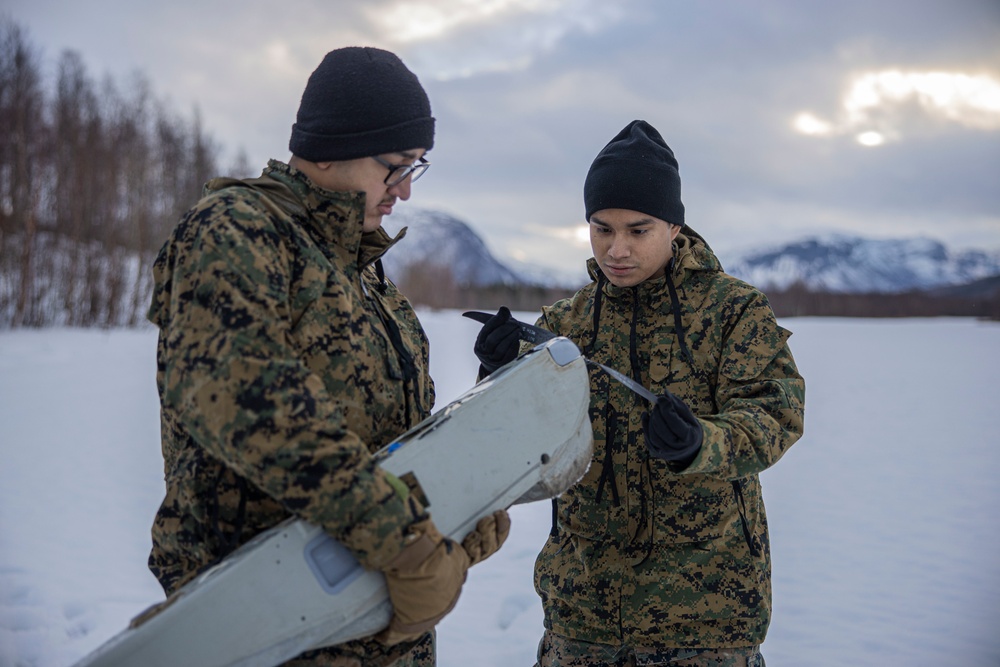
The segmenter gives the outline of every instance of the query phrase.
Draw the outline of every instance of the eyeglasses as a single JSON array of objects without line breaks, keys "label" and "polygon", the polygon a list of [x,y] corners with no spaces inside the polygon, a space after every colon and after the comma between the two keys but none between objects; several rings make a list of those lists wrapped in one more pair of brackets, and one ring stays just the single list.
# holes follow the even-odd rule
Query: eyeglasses
[{"label": "eyeglasses", "polygon": [[394,165],[383,159],[377,156],[371,156],[371,158],[389,170],[384,182],[387,186],[391,187],[403,181],[409,176],[411,176],[411,182],[415,181],[423,175],[430,166],[430,163],[422,157],[415,163],[408,165]]}]

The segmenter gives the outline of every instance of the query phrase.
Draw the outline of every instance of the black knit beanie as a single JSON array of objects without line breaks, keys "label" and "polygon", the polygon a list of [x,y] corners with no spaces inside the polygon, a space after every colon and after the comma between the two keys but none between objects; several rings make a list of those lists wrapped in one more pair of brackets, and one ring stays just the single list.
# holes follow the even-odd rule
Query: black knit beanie
[{"label": "black knit beanie", "polygon": [[435,120],[431,115],[429,99],[416,76],[392,52],[370,47],[346,47],[329,52],[307,81],[288,146],[293,155],[314,162],[339,161],[422,148],[430,150],[433,146]]},{"label": "black knit beanie", "polygon": [[587,222],[596,211],[613,208],[638,211],[676,225],[684,226],[684,206],[681,200],[681,185],[677,161],[672,151],[655,128],[641,120],[635,120],[618,133],[601,151],[592,163],[584,184],[584,197]]}]

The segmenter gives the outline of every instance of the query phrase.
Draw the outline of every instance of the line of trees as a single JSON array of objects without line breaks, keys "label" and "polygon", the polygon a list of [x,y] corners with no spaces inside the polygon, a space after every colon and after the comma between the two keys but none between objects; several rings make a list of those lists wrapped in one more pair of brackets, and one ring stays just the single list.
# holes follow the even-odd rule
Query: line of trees
[{"label": "line of trees", "polygon": [[528,311],[538,311],[543,306],[572,295],[575,289],[523,284],[513,285],[500,284],[485,286],[474,286],[459,283],[448,268],[428,262],[418,262],[408,266],[401,276],[390,276],[399,289],[414,305],[437,309],[462,309],[495,310],[504,305],[513,310]]},{"label": "line of trees", "polygon": [[[901,293],[841,293],[813,290],[797,282],[785,289],[766,289],[766,294],[776,316],[783,317],[820,316],[847,317],[922,317],[955,316],[1000,320],[1000,289],[986,290],[976,297],[913,291]],[[508,285],[474,286],[459,284],[447,268],[427,263],[417,263],[408,267],[402,276],[393,278],[400,290],[416,305],[437,309],[462,309],[495,310],[502,304],[519,311],[540,311],[541,307],[574,294],[575,289],[529,285]]]},{"label": "line of trees", "polygon": [[77,53],[64,51],[56,62],[54,82],[45,82],[42,54],[30,43],[21,27],[0,17],[0,326],[132,326],[144,318],[150,292],[150,263],[179,216],[194,202],[207,178],[217,175],[218,145],[203,131],[197,110],[191,119],[179,117],[154,97],[145,78],[136,73],[123,89],[109,77],[96,84]]},{"label": "line of trees", "polygon": [[794,284],[783,290],[767,290],[768,299],[775,313],[780,317],[815,316],[850,317],[920,317],[959,316],[1000,321],[1000,291],[984,294],[976,297],[948,295],[939,295],[922,291],[911,291],[900,293],[842,293],[815,291],[801,284]]}]

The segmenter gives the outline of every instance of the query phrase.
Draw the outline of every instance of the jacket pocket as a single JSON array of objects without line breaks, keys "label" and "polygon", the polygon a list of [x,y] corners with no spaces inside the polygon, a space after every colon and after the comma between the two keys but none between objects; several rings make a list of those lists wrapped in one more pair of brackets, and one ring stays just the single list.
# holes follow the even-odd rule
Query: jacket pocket
[{"label": "jacket pocket", "polygon": [[765,625],[770,613],[770,586],[758,560],[739,547],[743,537],[734,536],[711,542],[692,542],[670,545],[655,545],[651,554],[635,571],[637,588],[645,594],[633,602],[642,612],[638,617],[637,627],[642,632],[656,632],[666,626],[689,626],[694,619],[698,624],[713,622],[719,624],[725,634],[746,633],[748,625]]},{"label": "jacket pocket", "polygon": [[665,461],[651,459],[654,516],[654,543],[668,545],[717,540],[728,534],[742,534],[737,503],[730,483],[703,475],[687,475],[679,476],[670,472]]},{"label": "jacket pocket", "polygon": [[[651,555],[635,571],[639,590],[659,592],[636,602],[645,610],[641,617],[658,619],[658,624],[687,624],[693,617],[701,621],[734,622],[733,628],[744,627],[749,622],[766,624],[770,606],[770,583],[766,560],[757,547],[759,542],[748,538],[743,525],[750,531],[756,530],[753,514],[741,513],[739,500],[731,482],[698,475],[674,476],[670,478],[659,477],[655,488],[654,533]],[[639,623],[639,630],[654,632],[656,623]]]}]

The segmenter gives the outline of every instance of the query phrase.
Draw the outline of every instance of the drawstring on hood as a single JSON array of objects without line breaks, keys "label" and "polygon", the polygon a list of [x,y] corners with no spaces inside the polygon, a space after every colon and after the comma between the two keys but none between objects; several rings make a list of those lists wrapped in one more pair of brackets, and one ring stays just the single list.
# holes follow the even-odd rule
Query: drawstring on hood
[{"label": "drawstring on hood", "polygon": [[585,357],[589,358],[593,353],[596,348],[604,289],[607,279],[603,272],[598,271],[596,277],[597,284],[596,286],[592,311],[592,332],[591,339],[582,352]]},{"label": "drawstring on hood", "polygon": [[676,250],[668,263],[665,279],[671,301],[671,309],[673,316],[675,327],[675,331],[681,352],[685,359],[697,373],[694,367],[694,360],[685,342],[685,331],[681,317],[680,310],[680,304],[673,278],[676,259]]},{"label": "drawstring on hood", "polygon": [[606,403],[605,422],[605,456],[602,465],[602,470],[596,493],[595,500],[600,503],[606,482],[610,481],[612,504],[616,507],[620,505],[620,495],[613,472],[613,434],[617,427],[617,420],[615,411]]},{"label": "drawstring on hood", "polygon": [[630,324],[629,347],[630,372],[631,377],[639,383],[643,384],[641,373],[641,364],[638,356],[637,341],[637,331],[640,306],[638,290],[633,290],[633,294],[632,315]]},{"label": "drawstring on hood", "polygon": [[416,401],[417,414],[423,415],[427,412],[420,401],[420,393],[418,389],[419,374],[415,360],[404,344],[401,332],[395,320],[384,312],[382,304],[375,299],[368,297],[376,315],[382,322],[390,342],[398,357],[402,371],[402,379],[405,389],[403,393],[406,404],[404,412],[407,430],[416,424],[411,423],[411,414],[413,413],[411,401]]},{"label": "drawstring on hood", "polygon": [[385,295],[388,288],[386,280],[384,268],[381,257],[375,260],[374,266],[378,280],[378,284],[377,288],[381,294]]}]

